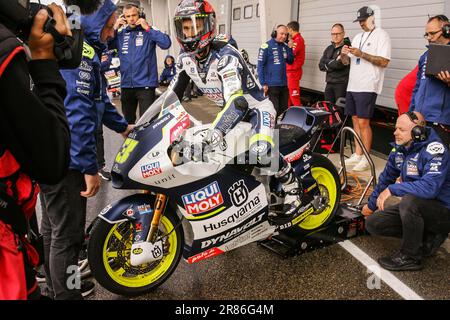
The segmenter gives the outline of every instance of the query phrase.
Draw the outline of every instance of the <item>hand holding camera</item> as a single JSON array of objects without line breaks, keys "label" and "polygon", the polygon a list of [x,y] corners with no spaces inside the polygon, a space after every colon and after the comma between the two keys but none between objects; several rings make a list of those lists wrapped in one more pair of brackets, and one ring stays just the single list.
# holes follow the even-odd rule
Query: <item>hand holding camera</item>
[{"label": "hand holding camera", "polygon": [[46,9],[40,9],[34,20],[29,39],[28,45],[30,49],[32,58],[33,60],[44,59],[49,59],[56,60],[54,52],[54,38],[50,33],[46,33],[44,30],[46,23],[54,23],[56,29],[62,36],[72,36],[71,30],[66,16],[61,7],[53,3],[47,7],[53,12],[53,17],[48,22],[49,15]]}]

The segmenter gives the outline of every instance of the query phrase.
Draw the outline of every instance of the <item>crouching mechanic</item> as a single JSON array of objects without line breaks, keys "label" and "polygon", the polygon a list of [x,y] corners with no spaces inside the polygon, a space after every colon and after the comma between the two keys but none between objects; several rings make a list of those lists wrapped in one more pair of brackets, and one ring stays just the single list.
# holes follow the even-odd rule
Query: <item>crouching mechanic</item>
[{"label": "crouching mechanic", "polygon": [[[383,268],[394,271],[413,270],[418,270],[422,268],[421,258],[433,255],[448,236],[450,217],[450,182],[449,153],[434,129],[426,127],[423,115],[417,112],[408,112],[398,118],[394,134],[395,138],[395,146],[389,157],[386,167],[380,176],[379,182],[371,196],[368,203],[363,209],[363,214],[368,216],[366,222],[366,229],[373,235],[389,236],[402,238],[401,247],[398,252],[389,257],[382,257],[378,261]],[[401,197],[400,203],[389,207],[385,207],[385,202],[391,195]],[[400,176],[400,183],[395,182]],[[381,210],[372,214],[376,209]]]},{"label": "crouching mechanic", "polygon": [[[177,67],[177,74],[171,83],[167,92],[174,91],[180,101],[184,92],[191,79],[204,95],[221,107],[224,107],[215,120],[203,146],[213,147],[245,117],[252,124],[253,134],[250,139],[250,151],[249,158],[257,161],[258,165],[268,167],[274,158],[281,163],[281,168],[276,174],[287,194],[285,201],[287,207],[284,213],[288,216],[295,214],[300,205],[300,198],[298,194],[301,189],[291,166],[280,157],[274,148],[273,137],[276,113],[272,103],[264,95],[261,87],[247,66],[239,51],[221,37],[215,37],[216,19],[214,9],[207,1],[191,0],[183,0],[177,7],[174,19],[177,40],[185,52],[179,56]],[[153,104],[147,115],[157,114],[159,105]]]}]

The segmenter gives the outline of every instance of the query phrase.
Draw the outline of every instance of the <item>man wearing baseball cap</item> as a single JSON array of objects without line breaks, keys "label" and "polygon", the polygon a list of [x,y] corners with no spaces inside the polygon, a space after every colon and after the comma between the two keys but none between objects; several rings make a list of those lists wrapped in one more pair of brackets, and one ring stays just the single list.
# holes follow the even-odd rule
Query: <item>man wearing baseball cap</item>
[{"label": "man wearing baseball cap", "polygon": [[[353,125],[356,132],[361,138],[365,148],[370,152],[372,141],[372,130],[370,126],[370,120],[373,116],[377,96],[381,93],[383,85],[385,70],[390,61],[391,55],[391,43],[389,35],[386,31],[375,25],[375,14],[372,8],[365,6],[358,10],[355,22],[359,22],[363,32],[355,36],[352,42],[352,46],[343,46],[340,57],[345,65],[351,64],[350,71],[349,80],[346,97],[346,114],[352,116]],[[356,149],[354,154],[344,162],[347,166],[354,165],[353,171],[364,171],[370,168],[367,160],[364,156],[360,146],[356,143]]]}]

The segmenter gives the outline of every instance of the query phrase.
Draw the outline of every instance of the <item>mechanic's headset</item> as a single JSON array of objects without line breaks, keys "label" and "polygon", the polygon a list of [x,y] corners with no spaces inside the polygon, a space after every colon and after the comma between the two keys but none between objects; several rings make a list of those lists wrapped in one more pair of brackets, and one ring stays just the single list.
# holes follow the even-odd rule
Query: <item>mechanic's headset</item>
[{"label": "mechanic's headset", "polygon": [[277,29],[280,27],[285,26],[281,24],[282,25],[279,25],[275,28],[273,30],[271,34],[271,38],[276,39],[277,37]]},{"label": "mechanic's headset", "polygon": [[444,15],[437,15],[432,17],[431,18],[429,14],[428,16],[430,19],[436,19],[445,24],[443,25],[442,30],[442,36],[445,38],[450,39],[450,23],[448,17]]},{"label": "mechanic's headset", "polygon": [[437,17],[440,21],[444,22],[444,26],[442,28],[443,37],[450,39],[450,26],[449,19],[444,15],[438,15]]},{"label": "mechanic's headset", "polygon": [[428,136],[428,134],[424,124],[422,123],[418,123],[420,122],[418,118],[414,112],[409,111],[405,113],[407,115],[411,122],[417,124],[416,126],[412,128],[411,133],[412,139],[416,142],[422,142],[427,140]]}]

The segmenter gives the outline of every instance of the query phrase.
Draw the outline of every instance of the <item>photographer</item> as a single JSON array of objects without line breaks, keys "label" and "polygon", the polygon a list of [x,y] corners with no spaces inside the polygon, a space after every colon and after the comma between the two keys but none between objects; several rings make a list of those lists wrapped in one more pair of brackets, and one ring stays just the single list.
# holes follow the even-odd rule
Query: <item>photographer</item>
[{"label": "photographer", "polygon": [[[0,201],[4,210],[7,202],[12,201],[4,211],[0,211],[0,299],[18,299],[37,298],[39,291],[34,275],[33,266],[37,265],[37,253],[25,238],[20,226],[10,222],[24,221],[33,218],[38,189],[34,181],[41,183],[55,183],[62,179],[67,171],[69,160],[70,134],[64,108],[63,100],[66,94],[65,83],[58,70],[58,66],[54,53],[54,41],[52,35],[44,32],[44,25],[48,17],[47,10],[40,10],[34,20],[29,38],[27,40],[31,56],[28,63],[23,44],[14,35],[16,27],[12,20],[0,13],[0,95],[2,99],[0,110]],[[62,8],[52,3],[49,7],[56,22],[56,30],[62,35],[71,35],[67,20]],[[34,91],[30,91],[30,75],[34,83]]]},{"label": "photographer", "polygon": [[156,54],[156,45],[164,50],[169,49],[171,45],[170,37],[149,24],[145,19],[145,15],[134,5],[130,4],[125,6],[123,16],[118,19],[114,27],[117,31],[116,38],[116,45],[118,49],[121,63],[120,69],[121,73],[121,96],[122,108],[125,118],[130,124],[135,123],[136,119],[136,110],[139,102],[139,114],[142,115],[155,100],[155,90],[158,85],[158,78]]}]

